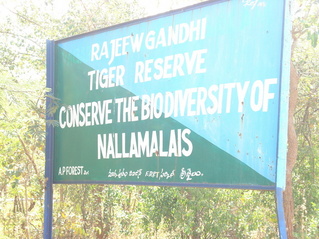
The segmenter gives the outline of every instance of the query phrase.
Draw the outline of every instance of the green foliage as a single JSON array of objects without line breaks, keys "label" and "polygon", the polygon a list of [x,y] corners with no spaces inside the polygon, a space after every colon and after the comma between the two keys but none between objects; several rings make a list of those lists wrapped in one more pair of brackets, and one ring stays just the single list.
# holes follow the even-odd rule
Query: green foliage
[{"label": "green foliage", "polygon": [[274,196],[272,192],[262,192],[247,190],[229,190],[197,188],[115,186],[99,185],[58,185],[55,189],[56,201],[54,238],[61,238],[186,238],[277,238],[277,222],[275,210]]},{"label": "green foliage", "polygon": [[[68,1],[70,6],[63,15],[55,15],[53,8],[56,1],[13,1],[1,3],[0,30],[1,35],[0,48],[0,147],[0,193],[1,197],[0,212],[0,230],[1,238],[42,238],[43,208],[44,176],[45,118],[46,113],[45,104],[45,98],[48,91],[45,87],[45,45],[46,39],[56,39],[65,37],[128,20],[133,18],[132,9],[136,14],[140,14],[133,1],[133,5],[116,1],[107,1],[98,0],[85,2]],[[82,216],[76,210],[68,215],[62,213],[57,216],[58,235],[64,238],[74,234],[85,236],[87,224],[81,222]],[[95,223],[94,228],[104,235],[103,226],[112,216],[105,212],[106,217]],[[72,206],[71,202],[77,202],[79,195],[77,191],[72,194],[74,200],[67,198],[66,202],[67,208],[78,209]],[[64,219],[63,214],[73,219],[72,223]],[[104,195],[99,199],[103,202],[106,196]],[[54,109],[54,104],[48,113]],[[117,7],[122,12],[116,11]],[[108,197],[109,202],[113,197]],[[65,206],[61,203],[60,208]]]},{"label": "green foliage", "polygon": [[2,72],[0,79],[0,147],[0,193],[1,197],[0,212],[0,217],[1,227],[0,231],[2,235],[14,235],[18,237],[23,237],[26,235],[29,239],[31,229],[35,236],[40,236],[42,227],[43,163],[44,152],[43,151],[44,147],[43,143],[45,134],[44,122],[44,96],[41,89],[31,85],[23,79],[17,79],[6,71],[4,66]]},{"label": "green foliage", "polygon": [[319,17],[318,19],[319,12],[318,5],[318,1],[310,0],[295,0],[294,2],[296,11],[295,11],[293,16],[294,18],[294,32],[295,36],[294,36],[296,40],[302,37],[308,39],[306,40],[310,41],[312,47],[315,49],[318,43],[319,29]]},{"label": "green foliage", "polygon": [[319,144],[319,133],[318,129],[319,123],[318,101],[319,97],[318,91],[319,87],[319,49],[318,45],[319,13],[319,1],[296,1],[296,5],[299,7],[294,19],[294,49],[292,59],[300,77],[298,91],[298,104],[295,115],[295,121],[299,144],[298,157],[294,172],[294,187],[295,209],[295,236],[298,238],[317,238],[319,234],[318,220],[319,188],[318,180],[319,168]]},{"label": "green foliage", "polygon": [[[49,94],[50,89],[45,89],[45,39],[59,39],[116,24],[144,16],[143,9],[138,5],[139,1],[99,0],[84,1],[66,0],[67,7],[61,8],[58,14],[55,10],[57,0],[37,1],[17,1],[0,2],[3,12],[0,17],[0,143],[0,238],[42,238],[44,179],[45,115],[54,111],[55,105],[45,111],[45,97],[52,97],[57,104],[57,100]],[[277,238],[277,223],[273,192],[194,188],[117,186],[111,185],[54,185],[54,238]],[[319,168],[319,123],[318,96],[319,80],[319,50],[318,46],[319,12],[319,2],[314,0],[295,0],[295,9],[293,23],[293,62],[300,76],[298,105],[295,115],[295,121],[299,144],[299,154],[294,173],[295,223],[295,238],[317,238],[319,234],[319,186],[318,182]],[[153,1],[153,6],[171,8],[167,2]],[[172,5],[177,6],[182,1],[172,1]]]}]

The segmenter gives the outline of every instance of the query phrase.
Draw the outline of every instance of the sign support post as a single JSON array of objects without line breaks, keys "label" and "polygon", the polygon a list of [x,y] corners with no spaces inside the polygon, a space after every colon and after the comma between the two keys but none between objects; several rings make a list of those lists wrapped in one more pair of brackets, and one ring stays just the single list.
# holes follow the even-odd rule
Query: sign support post
[{"label": "sign support post", "polygon": [[277,188],[275,193],[276,193],[277,214],[278,222],[279,234],[281,239],[286,239],[287,237],[286,223],[285,219],[283,201],[283,192],[282,188]]},{"label": "sign support post", "polygon": [[[53,115],[48,114],[48,110],[52,105],[52,98],[47,97],[46,104],[47,113],[46,114],[46,137],[45,160],[46,158],[45,165],[45,191],[44,214],[44,230],[43,239],[51,239],[52,237],[53,213],[52,215],[53,209],[53,149],[54,131],[52,123],[48,123],[53,120]],[[46,73],[47,77],[47,83],[46,87],[49,89],[54,90],[54,41],[47,40],[47,45],[46,43],[47,50],[46,59],[47,69]]]},{"label": "sign support post", "polygon": [[278,152],[276,182],[276,192],[275,190],[276,198],[278,225],[280,238],[285,239],[287,238],[287,232],[284,208],[283,193],[286,187],[286,168],[287,158],[288,136],[287,132],[288,132],[289,91],[290,85],[290,68],[291,46],[291,24],[290,7],[291,1],[287,0],[283,3],[285,4],[283,30],[282,64],[281,69],[281,78],[285,79],[281,85],[280,109],[281,115],[279,122],[278,147]]}]

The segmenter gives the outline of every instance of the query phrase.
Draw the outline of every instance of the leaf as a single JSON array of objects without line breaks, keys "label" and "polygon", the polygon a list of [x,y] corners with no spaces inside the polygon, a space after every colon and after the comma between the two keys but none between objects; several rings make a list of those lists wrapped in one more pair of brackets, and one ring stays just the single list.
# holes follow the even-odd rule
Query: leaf
[{"label": "leaf", "polygon": [[312,47],[316,48],[318,41],[318,36],[319,32],[308,32],[307,37],[308,40],[310,40]]}]

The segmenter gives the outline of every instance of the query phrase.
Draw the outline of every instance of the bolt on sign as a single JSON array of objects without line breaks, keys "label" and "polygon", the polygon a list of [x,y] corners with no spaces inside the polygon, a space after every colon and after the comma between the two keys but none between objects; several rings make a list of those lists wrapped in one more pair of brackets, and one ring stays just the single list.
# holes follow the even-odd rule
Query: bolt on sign
[{"label": "bolt on sign", "polygon": [[281,107],[282,84],[286,84],[282,76],[283,33],[285,5],[283,1],[233,1],[210,1],[182,9],[114,26],[54,42],[54,94],[59,100],[59,105],[54,117],[59,126],[54,129],[54,144],[53,183],[94,183],[219,187],[273,189],[276,184]]}]

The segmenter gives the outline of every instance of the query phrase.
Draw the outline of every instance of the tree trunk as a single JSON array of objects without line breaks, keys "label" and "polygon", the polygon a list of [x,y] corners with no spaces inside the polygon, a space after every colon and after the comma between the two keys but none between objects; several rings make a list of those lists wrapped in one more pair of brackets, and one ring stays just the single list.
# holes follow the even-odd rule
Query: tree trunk
[{"label": "tree trunk", "polygon": [[286,188],[284,192],[284,205],[285,215],[287,230],[287,235],[289,239],[293,238],[293,232],[294,210],[293,186],[292,179],[292,171],[297,159],[297,154],[298,146],[297,137],[294,126],[293,117],[297,102],[297,96],[298,92],[297,89],[299,78],[297,71],[293,64],[291,62],[290,79],[290,97],[289,101],[288,124],[288,147],[287,158],[286,181]]}]

